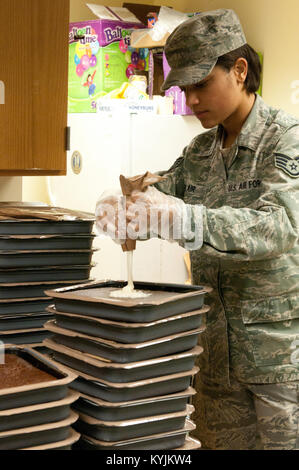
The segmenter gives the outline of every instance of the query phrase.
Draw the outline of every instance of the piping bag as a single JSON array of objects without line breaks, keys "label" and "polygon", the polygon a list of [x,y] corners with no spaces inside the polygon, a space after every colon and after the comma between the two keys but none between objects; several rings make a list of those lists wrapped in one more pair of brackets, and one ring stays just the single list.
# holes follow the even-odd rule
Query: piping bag
[{"label": "piping bag", "polygon": [[[127,197],[131,196],[132,192],[136,190],[144,192],[147,188],[147,187],[164,179],[166,179],[158,175],[150,173],[151,172],[147,172],[143,175],[140,175],[128,178],[127,178],[120,174],[120,183],[123,195]],[[136,249],[136,240],[131,239],[127,239],[125,243],[121,246],[124,252],[128,251],[132,251]]]},{"label": "piping bag", "polygon": [[[146,294],[141,291],[135,291],[133,281],[133,271],[132,266],[133,252],[136,248],[136,240],[130,239],[126,239],[125,243],[121,245],[123,252],[127,252],[127,261],[128,283],[123,289],[113,292],[112,291],[110,295],[114,297],[130,297],[132,296],[145,297],[151,294]],[[142,192],[146,191],[147,187],[155,183],[165,179],[164,177],[147,172],[143,175],[138,175],[133,177],[127,178],[120,174],[120,184],[122,191],[123,195],[129,198],[134,190],[142,191]]]}]

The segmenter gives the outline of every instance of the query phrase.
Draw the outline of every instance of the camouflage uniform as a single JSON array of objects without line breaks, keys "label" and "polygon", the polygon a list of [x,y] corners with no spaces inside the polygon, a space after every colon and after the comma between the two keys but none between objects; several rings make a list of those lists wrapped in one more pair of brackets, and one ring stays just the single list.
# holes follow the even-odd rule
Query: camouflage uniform
[{"label": "camouflage uniform", "polygon": [[[198,420],[197,437],[210,448],[256,448],[255,436],[258,416],[262,427],[263,420],[284,423],[284,433],[279,426],[277,432],[281,438],[281,448],[295,448],[299,435],[298,427],[299,417],[298,397],[299,363],[291,360],[297,340],[299,346],[299,278],[298,274],[299,180],[299,121],[283,112],[269,107],[257,94],[254,106],[235,143],[224,161],[221,146],[222,125],[195,137],[169,171],[160,173],[167,179],[155,185],[159,190],[182,199],[188,204],[204,206],[204,244],[201,250],[190,251],[193,283],[210,285],[214,289],[206,302],[212,307],[206,318],[207,330],[199,337],[205,353],[198,359],[201,371],[197,379],[196,414]],[[294,381],[285,385],[284,396],[279,415],[272,417],[265,404],[260,406],[262,416],[255,412],[257,396],[272,392],[278,396],[277,385],[259,385]],[[296,415],[288,417],[291,406],[297,407]],[[273,448],[279,448],[279,443],[273,441]],[[286,431],[293,435],[291,442]],[[277,397],[271,398],[278,406]],[[263,446],[268,445],[265,437]]]},{"label": "camouflage uniform", "polygon": [[[194,219],[203,211],[203,247],[190,252],[193,283],[211,285],[214,290],[206,300],[211,308],[206,317],[206,331],[198,338],[205,351],[199,358],[200,371],[196,380],[195,413],[194,417],[197,425],[195,436],[201,440],[204,449],[299,449],[299,306],[298,243],[299,207],[299,120],[269,106],[256,94],[255,103],[234,145],[229,149],[222,149],[223,129],[221,125],[198,136],[185,148],[182,155],[167,172],[161,172],[167,179],[155,185],[162,192],[183,199]],[[174,85],[183,86],[195,84],[202,80],[211,72],[219,57],[245,44],[246,39],[237,16],[233,11],[224,9],[203,13],[188,20],[174,30],[167,41],[165,51],[171,70],[162,87],[162,91]]]}]

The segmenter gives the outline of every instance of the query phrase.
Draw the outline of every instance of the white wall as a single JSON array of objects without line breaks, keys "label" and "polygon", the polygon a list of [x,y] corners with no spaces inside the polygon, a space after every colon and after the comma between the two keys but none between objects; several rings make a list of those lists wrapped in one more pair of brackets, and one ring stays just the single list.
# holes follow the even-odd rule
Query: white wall
[{"label": "white wall", "polygon": [[0,177],[0,201],[22,201],[22,178],[20,177]]}]

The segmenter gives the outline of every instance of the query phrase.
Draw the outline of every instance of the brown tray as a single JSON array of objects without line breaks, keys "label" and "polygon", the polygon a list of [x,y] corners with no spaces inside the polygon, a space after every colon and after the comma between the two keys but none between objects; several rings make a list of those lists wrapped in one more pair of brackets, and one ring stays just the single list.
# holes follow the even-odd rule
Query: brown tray
[{"label": "brown tray", "polygon": [[141,438],[130,439],[112,442],[106,442],[102,440],[99,440],[83,434],[77,444],[75,445],[76,449],[89,450],[120,450],[118,451],[127,450],[170,450],[184,445],[187,435],[196,428],[195,424],[187,418],[183,429],[166,433],[161,433]]},{"label": "brown tray", "polygon": [[63,312],[59,311],[52,307],[47,307],[46,311],[55,315],[56,325],[62,328],[80,333],[113,341],[117,338],[118,342],[127,344],[140,343],[157,339],[169,335],[178,334],[202,327],[204,321],[205,313],[209,311],[209,307],[204,305],[201,309],[172,316],[156,321],[139,323],[125,322],[116,321]]},{"label": "brown tray", "polygon": [[39,283],[49,281],[55,281],[55,282],[67,280],[71,278],[76,279],[89,278],[91,268],[96,265],[93,263],[86,265],[48,266],[43,267],[19,268],[20,269],[14,268],[0,269],[0,285],[3,283],[18,283],[35,282]]},{"label": "brown tray", "polygon": [[83,235],[14,235],[0,236],[0,250],[56,250],[90,250],[95,236],[92,234],[88,235],[81,234]]},{"label": "brown tray", "polygon": [[181,392],[187,389],[193,383],[195,375],[199,372],[199,368],[195,367],[190,371],[172,374],[152,379],[123,383],[113,383],[106,380],[99,381],[97,378],[83,372],[67,367],[72,372],[78,375],[78,378],[70,384],[70,388],[97,398],[114,403],[124,401],[132,401],[160,396],[162,394],[169,394]]},{"label": "brown tray", "polygon": [[173,413],[185,410],[188,403],[191,398],[196,392],[191,386],[187,390],[178,393],[159,396],[147,399],[132,401],[113,403],[98,399],[88,395],[81,393],[79,399],[72,405],[76,412],[80,412],[99,420],[110,421],[116,421],[140,418],[168,413]]},{"label": "brown tray", "polygon": [[79,392],[69,390],[67,395],[64,399],[41,404],[0,411],[0,432],[27,427],[40,425],[63,420],[70,416],[70,407],[80,396]]},{"label": "brown tray", "polygon": [[94,356],[98,356],[113,362],[122,363],[134,362],[182,352],[193,348],[197,345],[198,339],[198,335],[204,331],[204,327],[185,332],[172,335],[141,343],[126,344],[86,335],[66,329],[60,328],[56,325],[55,321],[51,320],[44,324],[44,327],[54,335],[52,338],[55,342],[62,345]]},{"label": "brown tray", "polygon": [[43,328],[22,328],[24,329],[8,330],[0,331],[0,341],[5,344],[12,344],[21,347],[29,347],[33,344],[39,344],[43,342],[47,338],[51,337],[51,333]]},{"label": "brown tray", "polygon": [[189,436],[187,436],[184,445],[178,448],[174,449],[175,450],[186,451],[195,450],[199,450],[201,447],[201,442]]},{"label": "brown tray", "polygon": [[165,433],[177,430],[184,428],[186,419],[188,417],[194,412],[194,408],[192,405],[188,405],[184,411],[173,413],[167,413],[162,415],[150,416],[143,418],[119,421],[103,421],[97,420],[81,413],[79,413],[79,419],[74,426],[75,429],[82,434],[90,436],[96,439],[108,442],[112,442],[148,436],[149,435]]},{"label": "brown tray", "polygon": [[27,447],[19,450],[39,450],[37,451],[46,450],[71,450],[73,445],[80,439],[80,434],[75,431],[71,428],[70,429],[70,434],[68,438],[58,442],[31,447]]},{"label": "brown tray", "polygon": [[42,313],[35,312],[37,313],[30,313],[15,315],[9,315],[1,316],[0,321],[0,334],[5,331],[14,331],[19,330],[34,329],[43,328],[46,322],[54,318],[52,315],[46,312],[40,312]]},{"label": "brown tray", "polygon": [[28,427],[2,432],[0,434],[0,450],[17,450],[23,448],[41,445],[56,442],[60,440],[64,440],[70,437],[70,426],[73,425],[78,418],[77,414],[71,411],[70,416],[64,420],[37,426]]},{"label": "brown tray", "polygon": [[[51,375],[55,380],[44,382],[27,384],[3,389],[0,390],[0,410],[4,410],[16,408],[59,400],[65,398],[68,392],[68,388],[73,381],[77,378],[77,375],[60,365],[53,362],[33,349],[11,345],[7,345],[5,348],[5,354],[12,354],[23,359],[34,367]],[[0,364],[0,371],[2,366]]]},{"label": "brown tray", "polygon": [[194,367],[196,358],[201,354],[203,350],[201,346],[197,346],[190,350],[180,353],[148,360],[127,363],[125,364],[109,362],[75,350],[58,344],[51,339],[46,339],[43,344],[54,352],[54,360],[61,362],[65,365],[90,374],[101,380],[108,380],[115,383],[120,383],[157,377],[177,372],[182,372],[190,370]]},{"label": "brown tray", "polygon": [[0,283],[0,296],[1,302],[12,302],[23,301],[24,299],[31,300],[35,298],[43,298],[48,297],[45,293],[46,290],[50,288],[56,288],[68,286],[84,282],[84,283],[94,281],[91,277],[90,279],[87,279],[79,281],[75,280],[57,281],[53,281],[21,283]]},{"label": "brown tray", "polygon": [[213,289],[201,286],[194,286],[182,284],[168,284],[144,282],[134,282],[135,288],[150,294],[149,297],[133,299],[123,298],[114,298],[110,297],[110,293],[127,285],[126,281],[110,281],[100,282],[96,281],[87,285],[81,285],[58,289],[46,292],[49,296],[54,298],[54,303],[57,310],[69,313],[74,313],[120,321],[133,322],[148,322],[157,320],[178,314],[198,309],[203,306],[204,299],[204,295]]}]

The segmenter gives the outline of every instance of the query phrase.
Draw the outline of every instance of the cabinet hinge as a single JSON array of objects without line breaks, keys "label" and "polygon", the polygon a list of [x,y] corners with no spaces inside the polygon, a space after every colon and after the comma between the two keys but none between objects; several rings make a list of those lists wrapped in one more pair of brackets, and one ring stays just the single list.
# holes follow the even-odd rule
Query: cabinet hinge
[{"label": "cabinet hinge", "polygon": [[68,151],[70,150],[70,133],[71,129],[68,125],[68,127],[66,127],[65,138],[65,150]]}]

